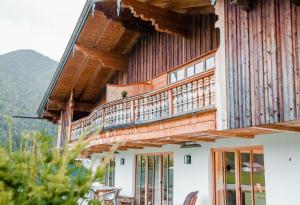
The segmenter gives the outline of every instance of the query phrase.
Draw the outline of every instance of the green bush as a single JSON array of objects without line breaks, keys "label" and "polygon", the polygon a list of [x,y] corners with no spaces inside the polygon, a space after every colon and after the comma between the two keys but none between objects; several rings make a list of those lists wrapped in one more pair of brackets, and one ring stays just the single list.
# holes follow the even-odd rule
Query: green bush
[{"label": "green bush", "polygon": [[[63,151],[57,148],[53,145],[52,138],[41,133],[36,132],[22,135],[19,149],[12,150],[11,142],[6,146],[0,147],[0,205],[68,205],[77,204],[78,200],[83,197],[88,191],[93,181],[103,181],[103,169],[99,168],[93,176],[91,171],[83,166],[76,158],[81,154],[85,146],[83,142],[79,141],[76,146],[72,149],[65,148]],[[90,204],[100,204],[96,201],[90,201]]]}]

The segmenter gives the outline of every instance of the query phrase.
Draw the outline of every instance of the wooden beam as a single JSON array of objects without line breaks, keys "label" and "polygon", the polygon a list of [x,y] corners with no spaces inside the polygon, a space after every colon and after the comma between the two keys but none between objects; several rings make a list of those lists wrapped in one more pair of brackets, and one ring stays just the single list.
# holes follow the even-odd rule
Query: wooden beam
[{"label": "wooden beam", "polygon": [[67,93],[71,93],[78,82],[78,81],[80,77],[83,72],[83,71],[88,63],[89,58],[87,57],[89,56],[84,56],[84,57],[77,68],[76,67],[76,71],[74,75],[73,74],[73,78],[70,85]]},{"label": "wooden beam", "polygon": [[122,55],[116,54],[112,52],[108,51],[98,50],[94,48],[85,47],[81,45],[76,44],[75,46],[75,50],[82,53],[83,54],[89,58],[95,60],[99,61],[103,67],[109,68],[117,70],[124,71],[127,67],[127,59]]},{"label": "wooden beam", "polygon": [[56,99],[52,99],[50,98],[47,104],[47,109],[50,110],[59,110],[65,108],[66,104],[67,103],[61,100]]},{"label": "wooden beam", "polygon": [[296,132],[300,132],[300,127],[289,126],[283,125],[276,125],[272,124],[274,125],[262,125],[258,127],[255,128],[264,129],[277,131],[281,131]]},{"label": "wooden beam", "polygon": [[121,7],[130,9],[131,13],[136,17],[140,18],[145,21],[150,21],[157,31],[162,32],[164,32],[170,34],[175,34],[186,35],[187,33],[187,20],[185,16],[181,14],[161,8],[161,7],[154,6],[148,3],[144,3],[136,0],[122,0],[121,3]]},{"label": "wooden beam", "polygon": [[253,0],[231,0],[231,5],[236,5],[242,7],[240,8],[246,11],[251,11],[253,8]]},{"label": "wooden beam", "polygon": [[254,138],[255,134],[253,133],[245,133],[247,132],[243,133],[241,132],[239,133],[227,131],[205,131],[204,133],[211,136],[229,137],[233,137],[246,138]]},{"label": "wooden beam", "polygon": [[156,148],[162,147],[162,144],[149,143],[143,142],[128,142],[124,145],[126,146],[130,145],[128,146],[144,147],[158,147]]},{"label": "wooden beam", "polygon": [[143,149],[143,147],[141,146],[136,146],[126,145],[122,145],[117,148],[121,150],[124,149]]}]

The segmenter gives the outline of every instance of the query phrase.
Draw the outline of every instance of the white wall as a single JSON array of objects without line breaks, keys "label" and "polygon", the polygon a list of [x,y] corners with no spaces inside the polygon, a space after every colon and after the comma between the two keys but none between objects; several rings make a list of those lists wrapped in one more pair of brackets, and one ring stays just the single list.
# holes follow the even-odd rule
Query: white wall
[{"label": "white wall", "polygon": [[[176,146],[167,145],[162,148],[148,148],[140,150],[130,150],[116,155],[116,168],[115,183],[116,187],[122,188],[121,194],[130,196],[134,196],[134,172],[135,154],[143,153],[162,152],[173,152],[174,156],[174,204],[182,204],[185,197],[189,192],[199,190],[197,204],[202,205],[211,205],[210,151],[210,148],[225,147],[243,146],[260,145],[264,145],[265,169],[266,193],[267,201],[267,205],[300,205],[300,134],[282,133],[275,134],[258,136],[254,139],[240,139],[236,138],[219,140],[214,143],[201,143],[202,148],[195,148],[183,149]],[[190,154],[192,158],[192,164],[188,165],[184,164],[184,155]],[[97,161],[101,155],[93,155],[92,161]],[[120,165],[120,158],[125,158],[125,165]]]}]

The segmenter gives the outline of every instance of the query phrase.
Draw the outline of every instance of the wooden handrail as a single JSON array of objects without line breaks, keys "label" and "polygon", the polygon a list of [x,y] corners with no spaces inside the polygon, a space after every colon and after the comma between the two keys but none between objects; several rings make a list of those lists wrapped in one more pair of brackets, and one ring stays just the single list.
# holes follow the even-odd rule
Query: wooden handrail
[{"label": "wooden handrail", "polygon": [[[84,134],[88,135],[97,129],[119,127],[127,125],[132,125],[169,118],[204,108],[213,106],[215,102],[215,84],[214,69],[210,69],[193,76],[153,91],[103,104],[94,109],[90,115],[79,120],[72,122],[70,136],[71,141],[77,140],[80,135]],[[205,59],[212,56],[211,54],[209,55],[205,55]],[[199,58],[196,62],[195,63],[199,62]]]}]

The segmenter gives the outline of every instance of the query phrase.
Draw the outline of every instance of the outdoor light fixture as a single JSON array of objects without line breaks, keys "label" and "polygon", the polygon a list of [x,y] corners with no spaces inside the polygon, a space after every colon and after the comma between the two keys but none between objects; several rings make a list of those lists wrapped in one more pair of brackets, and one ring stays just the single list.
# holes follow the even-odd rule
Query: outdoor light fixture
[{"label": "outdoor light fixture", "polygon": [[122,158],[120,160],[120,165],[124,165],[125,164],[125,160],[126,159]]},{"label": "outdoor light fixture", "polygon": [[201,144],[200,144],[196,142],[185,142],[179,147],[182,148],[188,148],[201,147]]},{"label": "outdoor light fixture", "polygon": [[185,155],[184,158],[184,164],[191,164],[191,155]]},{"label": "outdoor light fixture", "polygon": [[117,151],[115,151],[114,154],[119,154],[119,152]]}]

